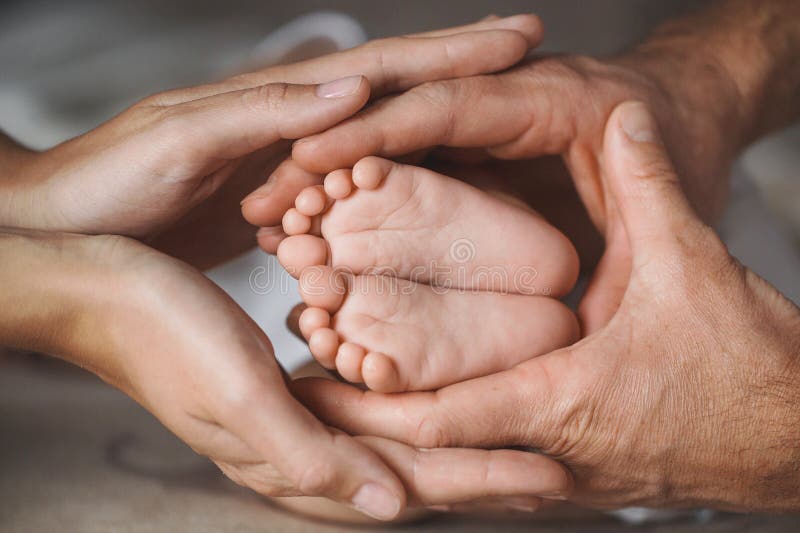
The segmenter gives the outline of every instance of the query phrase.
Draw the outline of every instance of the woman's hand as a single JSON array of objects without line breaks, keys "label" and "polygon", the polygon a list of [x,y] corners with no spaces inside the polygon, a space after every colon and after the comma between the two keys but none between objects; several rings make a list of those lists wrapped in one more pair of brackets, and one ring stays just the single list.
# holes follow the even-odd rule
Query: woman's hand
[{"label": "woman's hand", "polygon": [[535,509],[543,497],[570,493],[571,477],[561,465],[543,456],[512,450],[418,449],[377,437],[353,438],[323,425],[290,395],[266,335],[222,290],[190,266],[127,238],[2,230],[0,234],[0,286],[0,344],[53,354],[88,369],[138,401],[198,453],[208,456],[233,480],[266,496],[321,495],[348,504],[378,519],[392,519],[407,505],[438,505],[480,500],[515,508]]},{"label": "woman's hand", "polygon": [[[322,131],[355,113],[372,97],[405,90],[424,82],[504,69],[520,60],[541,38],[539,19],[530,16],[487,21],[434,34],[379,40],[348,51],[290,65],[271,68],[205,86],[170,91],[147,98],[96,129],[44,152],[2,167],[0,225],[93,234],[111,233],[142,238],[157,234],[221,191],[226,182],[238,192],[225,216],[218,219],[222,225],[240,228],[239,201],[273,169],[275,156],[286,151],[285,139],[294,139]],[[180,246],[179,239],[200,240],[204,247],[222,249],[232,254],[243,250],[226,250],[234,239],[226,236],[211,244],[209,235],[195,236],[188,227],[165,244]],[[216,262],[206,259],[193,262],[207,266]],[[182,254],[192,259],[192,249]],[[252,232],[245,241],[253,243]]]},{"label": "woman's hand", "polygon": [[458,384],[433,393],[381,395],[330,382],[299,381],[295,390],[322,419],[353,434],[379,435],[420,446],[530,446],[564,462],[577,478],[573,501],[594,507],[647,506],[703,506],[739,510],[800,510],[800,323],[800,310],[765,281],[733,259],[715,233],[695,215],[681,189],[680,181],[668,158],[654,119],[641,103],[623,103],[611,116],[602,142],[609,196],[617,212],[613,220],[632,250],[632,271],[620,307],[608,324],[575,345],[529,361],[503,373]]}]

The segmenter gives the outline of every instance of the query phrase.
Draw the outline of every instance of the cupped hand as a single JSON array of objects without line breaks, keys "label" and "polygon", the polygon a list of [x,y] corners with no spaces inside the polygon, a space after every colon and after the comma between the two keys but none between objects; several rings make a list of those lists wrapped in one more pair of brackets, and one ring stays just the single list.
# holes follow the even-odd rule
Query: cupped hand
[{"label": "cupped hand", "polygon": [[486,448],[515,445],[532,447],[567,464],[577,479],[574,502],[604,508],[637,505],[677,507],[701,505],[734,510],[787,510],[800,508],[800,480],[795,472],[800,456],[798,413],[800,406],[800,310],[761,278],[737,262],[712,230],[699,219],[688,203],[652,116],[641,103],[628,102],[615,109],[605,130],[602,155],[610,197],[616,210],[615,229],[629,243],[633,267],[620,307],[608,324],[575,345],[526,362],[506,372],[457,384],[433,393],[382,395],[328,382],[300,381],[293,390],[324,420],[351,433],[377,435],[421,446],[468,446]]},{"label": "cupped hand", "polygon": [[[325,130],[359,110],[370,98],[410,88],[424,82],[499,70],[516,63],[541,37],[540,23],[533,16],[488,21],[436,33],[372,41],[358,48],[286,66],[273,67],[204,86],[168,91],[147,98],[91,132],[21,161],[2,186],[9,199],[0,221],[7,226],[97,234],[110,233],[142,238],[152,237],[194,210],[195,219],[199,205],[233,187],[241,196],[212,209],[227,208],[226,216],[217,218],[221,225],[235,224],[240,230],[239,202],[274,168],[276,154],[286,154],[284,139],[295,139]],[[196,220],[189,220],[178,236],[170,236],[163,247],[183,249],[187,259],[201,255],[180,240],[196,240]],[[223,236],[214,246],[231,254],[244,250],[226,250],[235,239],[218,230],[214,233]],[[216,262],[206,258],[193,262],[207,266]],[[206,234],[203,246],[212,247]],[[245,242],[253,242],[251,233]]]},{"label": "cupped hand", "polygon": [[[616,226],[607,220],[616,213],[607,198],[602,153],[604,125],[615,106],[628,99],[646,102],[663,129],[666,148],[673,157],[690,200],[706,221],[713,221],[720,213],[726,197],[728,168],[740,143],[735,125],[731,123],[736,103],[736,91],[706,90],[706,83],[698,78],[689,83],[671,55],[637,50],[624,56],[604,60],[574,56],[537,58],[502,73],[425,83],[399,95],[384,98],[352,118],[324,132],[295,142],[292,154],[293,165],[279,167],[273,180],[276,186],[292,181],[309,181],[308,173],[324,173],[351,165],[367,154],[395,157],[434,147],[479,149],[486,156],[503,159],[524,159],[547,155],[562,155],[592,221],[606,238],[607,249],[578,312],[586,334],[602,326],[617,308],[630,269],[630,254],[623,240],[612,233]],[[267,226],[274,220],[252,216],[249,221]],[[269,249],[275,246],[275,238],[263,239],[262,246]],[[280,203],[281,193],[273,188],[276,204]],[[713,87],[728,87],[722,80]],[[703,72],[714,72],[709,66]]]},{"label": "cupped hand", "polygon": [[50,353],[88,369],[135,399],[197,452],[212,459],[232,480],[269,496],[312,495],[329,497],[380,519],[392,519],[407,505],[444,505],[477,500],[518,508],[535,509],[546,495],[570,493],[571,477],[560,464],[543,456],[513,450],[421,449],[377,437],[353,438],[323,425],[291,395],[266,335],[221,289],[188,265],[125,237],[0,230],[0,250],[6,259],[0,267],[0,278],[9,282],[0,294],[0,344]]}]

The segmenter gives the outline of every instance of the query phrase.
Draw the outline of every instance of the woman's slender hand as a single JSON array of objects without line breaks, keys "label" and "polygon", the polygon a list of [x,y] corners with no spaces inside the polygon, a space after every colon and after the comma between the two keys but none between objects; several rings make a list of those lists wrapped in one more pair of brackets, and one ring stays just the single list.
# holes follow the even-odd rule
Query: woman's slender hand
[{"label": "woman's slender hand", "polygon": [[[174,90],[148,97],[91,132],[28,158],[18,158],[0,168],[0,225],[93,234],[110,233],[149,239],[214,197],[234,188],[238,195],[224,205],[232,209],[216,219],[220,225],[240,228],[239,201],[262,182],[273,167],[276,154],[285,154],[287,147],[282,141],[321,132],[360,110],[369,98],[404,90],[428,81],[501,70],[519,61],[541,38],[541,27],[535,16],[490,20],[436,34],[381,39],[350,50],[291,65],[275,67],[199,87]],[[229,250],[233,241],[241,247],[241,238],[228,236],[218,230],[215,235],[198,235],[192,233],[192,220],[185,221],[178,236],[168,238],[164,248],[177,247],[188,258],[199,255],[180,239],[191,240],[193,245],[233,253],[243,250]],[[208,266],[216,261],[206,258],[195,262]],[[208,242],[212,236],[224,235],[217,243]],[[246,243],[254,243],[251,230],[245,240]]]},{"label": "woman's slender hand", "polygon": [[569,494],[572,479],[560,464],[543,456],[512,450],[418,449],[377,437],[353,438],[323,425],[291,396],[266,335],[221,289],[188,265],[127,238],[0,230],[0,344],[52,354],[88,369],[135,399],[197,452],[212,459],[231,479],[266,496],[317,495],[340,501],[382,520],[394,518],[405,505],[438,505],[480,500],[514,508],[535,509],[544,497]]},{"label": "woman's slender hand", "polygon": [[715,233],[698,218],[689,205],[653,120],[641,102],[621,104],[609,119],[602,146],[610,195],[618,212],[614,220],[632,250],[632,272],[620,306],[608,324],[575,345],[522,363],[509,371],[457,384],[433,393],[383,395],[332,382],[299,381],[294,391],[325,421],[354,434],[378,435],[420,446],[530,446],[566,463],[576,477],[575,502],[596,507],[635,505],[675,507],[704,506],[737,510],[799,510],[800,502],[800,310],[757,275],[733,259]]}]

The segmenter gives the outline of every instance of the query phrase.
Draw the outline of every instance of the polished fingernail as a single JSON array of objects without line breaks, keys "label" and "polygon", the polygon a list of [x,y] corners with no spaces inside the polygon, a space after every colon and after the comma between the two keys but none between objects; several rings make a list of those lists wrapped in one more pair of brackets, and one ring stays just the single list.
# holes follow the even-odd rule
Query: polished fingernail
[{"label": "polished fingernail", "polygon": [[361,487],[353,498],[352,502],[356,509],[374,518],[381,520],[390,520],[398,515],[400,508],[400,503],[396,496],[380,485],[373,483],[368,483]]},{"label": "polished fingernail", "polygon": [[319,97],[326,98],[338,98],[348,96],[354,94],[357,90],[361,83],[362,76],[358,75],[359,76],[352,76],[339,79],[319,85],[316,92]]},{"label": "polished fingernail", "polygon": [[629,102],[622,105],[620,111],[621,116],[620,119],[621,127],[630,140],[639,143],[643,142],[654,143],[660,142],[656,123],[644,104],[640,102]]}]

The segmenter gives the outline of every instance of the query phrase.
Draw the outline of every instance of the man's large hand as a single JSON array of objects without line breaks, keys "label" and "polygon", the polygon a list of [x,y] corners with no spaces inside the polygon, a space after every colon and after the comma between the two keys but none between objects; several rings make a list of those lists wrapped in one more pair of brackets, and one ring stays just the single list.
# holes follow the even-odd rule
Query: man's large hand
[{"label": "man's large hand", "polygon": [[[674,157],[693,204],[707,220],[712,220],[721,212],[727,188],[727,168],[738,145],[722,111],[734,105],[734,95],[715,93],[714,105],[706,104],[706,95],[687,90],[679,79],[663,79],[664,65],[651,66],[652,58],[635,54],[603,62],[587,57],[556,57],[533,60],[498,75],[449,80],[423,84],[400,95],[382,99],[368,109],[328,131],[295,142],[291,167],[281,166],[275,174],[271,195],[280,196],[280,185],[293,181],[309,181],[308,172],[321,173],[349,166],[365,155],[398,156],[433,147],[480,148],[491,156],[504,159],[531,158],[544,155],[562,155],[593,222],[606,236],[608,247],[580,313],[586,333],[599,328],[614,312],[627,279],[630,253],[611,234],[607,218],[614,215],[607,205],[601,154],[604,125],[613,108],[624,100],[634,99],[647,102],[664,129],[667,148]],[[266,226],[275,221],[251,213],[249,221]],[[264,241],[268,248],[274,241]]]},{"label": "man's large hand", "polygon": [[703,505],[731,509],[800,509],[800,479],[796,475],[800,452],[800,386],[800,310],[762,279],[733,259],[713,231],[699,220],[688,203],[659,136],[655,122],[640,102],[619,105],[609,120],[603,142],[603,156],[610,196],[618,213],[613,219],[632,250],[632,272],[620,308],[607,325],[573,346],[536,358],[505,372],[454,385],[434,393],[382,395],[328,382],[299,381],[294,389],[323,420],[354,434],[378,435],[422,446],[530,446],[564,462],[574,473],[577,484],[574,501],[595,507],[615,507],[634,504],[653,506],[684,506]]}]

